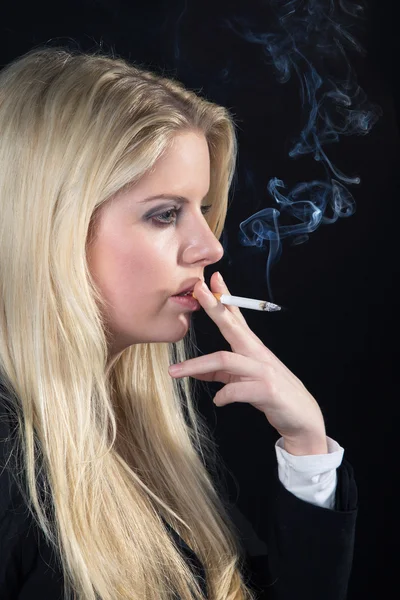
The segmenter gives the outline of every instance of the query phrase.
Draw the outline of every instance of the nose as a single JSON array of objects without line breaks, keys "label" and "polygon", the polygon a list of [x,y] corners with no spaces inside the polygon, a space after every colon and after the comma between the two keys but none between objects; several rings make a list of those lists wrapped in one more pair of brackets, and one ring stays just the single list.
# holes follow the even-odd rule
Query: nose
[{"label": "nose", "polygon": [[202,218],[202,222],[193,227],[188,240],[186,242],[182,254],[182,259],[184,263],[190,265],[194,264],[204,266],[218,262],[223,257],[224,251],[222,246],[211,230],[204,218]]}]

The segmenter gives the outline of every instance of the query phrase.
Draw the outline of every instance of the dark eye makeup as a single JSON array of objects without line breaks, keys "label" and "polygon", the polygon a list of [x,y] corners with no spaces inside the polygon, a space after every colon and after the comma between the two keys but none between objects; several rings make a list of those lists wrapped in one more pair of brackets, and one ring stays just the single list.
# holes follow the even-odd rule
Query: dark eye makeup
[{"label": "dark eye makeup", "polygon": [[[182,210],[182,207],[175,207],[170,208],[162,213],[150,216],[150,219],[157,225],[166,226],[175,224]],[[202,215],[206,215],[210,210],[212,205],[203,205],[201,208]]]}]

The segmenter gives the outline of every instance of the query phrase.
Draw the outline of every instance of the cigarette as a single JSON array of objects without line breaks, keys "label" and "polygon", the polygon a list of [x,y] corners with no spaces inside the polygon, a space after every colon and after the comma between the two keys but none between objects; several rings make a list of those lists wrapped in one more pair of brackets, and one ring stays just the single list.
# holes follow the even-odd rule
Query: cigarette
[{"label": "cigarette", "polygon": [[[281,306],[267,301],[254,299],[243,297],[234,296],[226,294],[217,293],[213,293],[216,299],[220,301],[222,304],[227,305],[236,306],[240,308],[245,308],[262,311],[273,312],[281,310]],[[192,295],[195,299],[196,297],[192,291]]]}]

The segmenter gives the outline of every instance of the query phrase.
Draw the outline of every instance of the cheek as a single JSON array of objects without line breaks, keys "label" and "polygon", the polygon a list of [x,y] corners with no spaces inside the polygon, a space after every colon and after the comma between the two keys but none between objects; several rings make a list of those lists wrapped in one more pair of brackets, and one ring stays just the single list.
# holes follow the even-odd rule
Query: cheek
[{"label": "cheek", "polygon": [[136,240],[135,244],[122,244],[120,240],[113,239],[96,248],[91,257],[91,270],[104,297],[115,306],[126,300],[143,299],[148,298],[158,289],[169,289],[168,282],[170,275],[169,262],[171,251],[164,248],[158,248],[154,243],[149,243],[143,240]]}]

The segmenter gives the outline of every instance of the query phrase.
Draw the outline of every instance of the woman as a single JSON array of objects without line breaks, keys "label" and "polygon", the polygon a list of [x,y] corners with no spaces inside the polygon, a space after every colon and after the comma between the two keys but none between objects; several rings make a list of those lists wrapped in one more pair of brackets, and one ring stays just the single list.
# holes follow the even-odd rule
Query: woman
[{"label": "woman", "polygon": [[[204,282],[204,268],[222,258],[223,250],[218,240],[223,228],[235,158],[234,126],[226,110],[200,98],[177,83],[137,68],[120,59],[45,48],[33,51],[8,65],[0,75],[0,286],[1,445],[0,530],[0,595],[1,599],[76,598],[87,600],[255,599],[243,567],[245,562],[234,525],[205,465],[211,454],[211,440],[192,402],[189,377],[226,384],[213,399],[219,407],[231,402],[247,402],[259,409],[282,436],[276,447],[280,475],[268,515],[267,548],[268,598],[345,598],[351,563],[355,517],[355,485],[339,444],[327,438],[322,414],[314,398],[248,327],[239,309],[220,305]],[[233,350],[193,358],[189,341],[191,312],[202,307],[215,322]],[[215,272],[210,283],[211,292],[227,291]],[[199,303],[176,296],[192,289]]]}]

